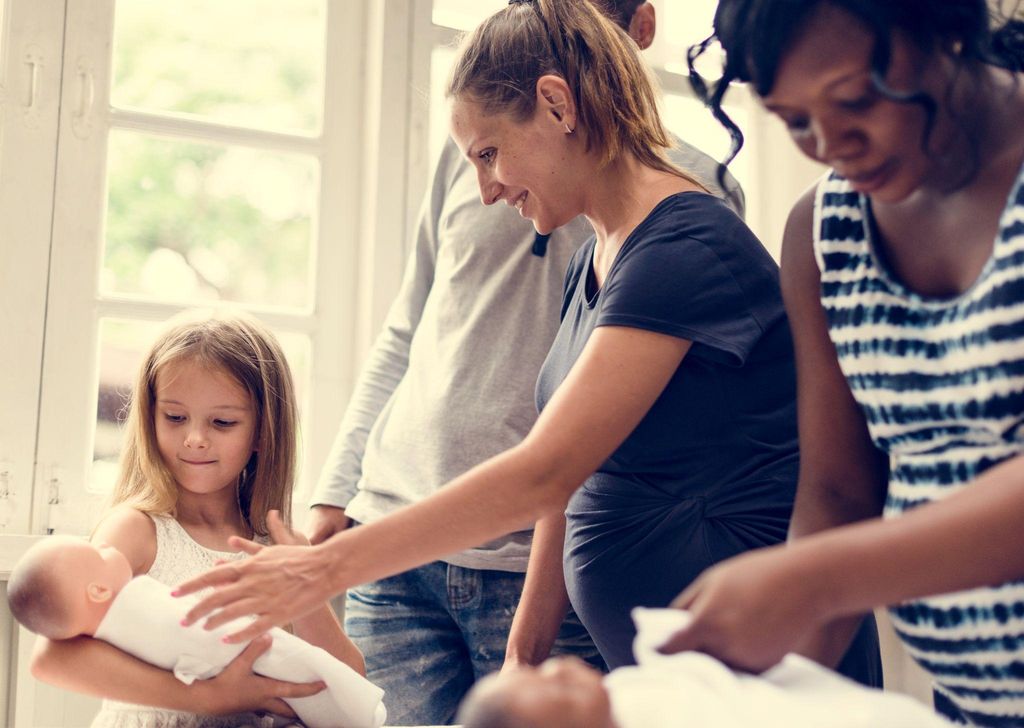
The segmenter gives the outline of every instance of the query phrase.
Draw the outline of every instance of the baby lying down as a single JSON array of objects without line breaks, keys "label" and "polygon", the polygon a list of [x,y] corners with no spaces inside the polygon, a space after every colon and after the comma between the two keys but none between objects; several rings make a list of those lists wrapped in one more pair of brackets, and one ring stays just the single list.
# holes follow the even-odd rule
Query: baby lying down
[{"label": "baby lying down", "polygon": [[[247,645],[223,643],[220,638],[239,629],[238,619],[208,632],[198,625],[183,628],[179,623],[198,599],[192,597],[172,598],[169,587],[145,575],[131,578],[131,569],[123,554],[110,546],[97,547],[78,538],[51,536],[34,545],[16,565],[9,582],[8,598],[13,616],[29,630],[55,640],[86,634],[103,640],[144,661],[173,672],[185,684],[219,674]],[[324,682],[328,687],[313,696],[285,700],[307,728],[378,728],[385,722],[383,691],[324,650],[277,628],[271,630],[272,646],[254,662],[253,671],[268,677],[296,682]]]},{"label": "baby lying down", "polygon": [[683,626],[688,615],[678,610],[636,608],[632,613],[639,632],[633,646],[638,666],[621,667],[604,676],[580,660],[555,658],[537,667],[492,675],[480,681],[465,698],[457,718],[464,728],[750,728],[937,728],[950,727],[949,723],[909,697],[866,688],[799,656],[790,654],[780,664],[760,676],[737,674],[709,656],[697,653],[661,655],[654,648]]}]

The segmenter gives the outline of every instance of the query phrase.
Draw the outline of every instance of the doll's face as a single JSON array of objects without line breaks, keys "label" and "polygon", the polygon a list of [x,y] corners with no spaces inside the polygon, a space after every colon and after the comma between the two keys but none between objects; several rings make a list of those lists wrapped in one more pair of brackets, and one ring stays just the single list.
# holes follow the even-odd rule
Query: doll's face
[{"label": "doll's face", "polygon": [[487,689],[500,692],[505,709],[519,717],[527,724],[553,728],[610,728],[614,726],[609,698],[601,673],[577,658],[551,658],[537,668],[526,668],[505,673],[489,678],[494,684]]}]

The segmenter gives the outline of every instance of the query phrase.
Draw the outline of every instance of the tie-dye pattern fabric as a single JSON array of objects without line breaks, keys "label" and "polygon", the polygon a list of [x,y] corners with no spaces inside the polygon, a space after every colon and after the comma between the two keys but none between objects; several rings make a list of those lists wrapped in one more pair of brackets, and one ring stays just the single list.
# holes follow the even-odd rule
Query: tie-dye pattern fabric
[{"label": "tie-dye pattern fabric", "polygon": [[[821,273],[821,298],[842,371],[867,420],[872,441],[890,457],[890,476],[885,517],[895,517],[917,506],[942,499],[970,485],[985,470],[1024,451],[1024,172],[1022,168],[1002,216],[992,255],[974,284],[959,297],[938,299],[915,294],[898,281],[873,243],[870,202],[834,173],[819,183],[815,209],[815,253]],[[891,611],[895,627],[913,657],[935,677],[937,691],[955,705],[965,720],[980,726],[1024,725],[1024,580],[991,587],[916,600],[895,606]]]}]

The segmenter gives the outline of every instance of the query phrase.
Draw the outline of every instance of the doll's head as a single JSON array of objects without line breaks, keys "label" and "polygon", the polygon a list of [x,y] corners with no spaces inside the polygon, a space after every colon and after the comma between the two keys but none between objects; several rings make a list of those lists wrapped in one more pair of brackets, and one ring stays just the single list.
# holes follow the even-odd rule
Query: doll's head
[{"label": "doll's head", "polygon": [[468,694],[460,707],[457,720],[465,728],[615,728],[610,701],[601,673],[577,658],[551,658],[539,666],[492,674],[479,681]]},{"label": "doll's head", "polygon": [[[293,382],[285,355],[274,335],[255,318],[237,313],[187,312],[171,319],[144,359],[129,403],[120,478],[113,495],[113,503],[126,503],[143,512],[174,515],[179,486],[173,469],[177,462],[167,463],[166,444],[161,448],[157,425],[186,420],[190,412],[164,411],[158,403],[159,389],[187,369],[209,373],[208,380],[226,383],[225,389],[238,391],[228,398],[245,408],[252,439],[235,472],[229,473],[242,514],[257,535],[267,535],[266,513],[275,508],[288,523],[296,460],[297,418]],[[229,432],[238,418],[228,412],[226,417],[209,415],[210,434]]]},{"label": "doll's head", "polygon": [[92,635],[107,611],[112,600],[132,577],[131,567],[124,555],[111,545],[96,545],[71,536],[48,536],[31,547],[15,566],[8,583],[8,600],[11,611],[16,620],[32,632],[53,639],[64,639],[84,634]]}]

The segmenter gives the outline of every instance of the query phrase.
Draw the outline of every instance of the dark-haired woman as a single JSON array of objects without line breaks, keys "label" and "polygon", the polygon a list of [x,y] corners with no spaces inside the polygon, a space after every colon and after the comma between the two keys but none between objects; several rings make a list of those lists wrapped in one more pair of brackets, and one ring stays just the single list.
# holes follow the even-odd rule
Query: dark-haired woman
[{"label": "dark-haired woman", "polygon": [[797,204],[789,219],[783,247],[783,287],[797,350],[802,466],[792,530],[798,535],[831,529],[780,548],[739,557],[707,572],[675,602],[693,613],[694,624],[667,644],[665,650],[701,649],[747,669],[764,669],[819,628],[817,639],[842,641],[841,617],[890,604],[894,624],[912,656],[934,676],[938,709],[958,721],[987,726],[1024,725],[1024,330],[1024,81],[1019,72],[1024,44],[1019,21],[990,36],[985,0],[723,0],[716,14],[716,33],[728,60],[724,78],[705,95],[720,114],[721,95],[731,80],[750,81],[768,109],[784,121],[800,151],[834,170]]}]

